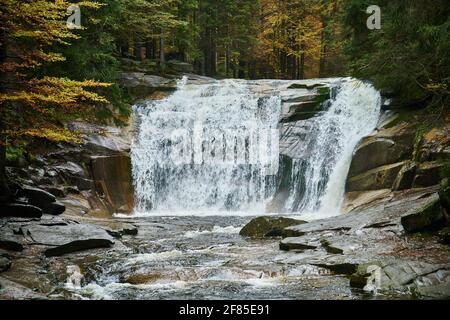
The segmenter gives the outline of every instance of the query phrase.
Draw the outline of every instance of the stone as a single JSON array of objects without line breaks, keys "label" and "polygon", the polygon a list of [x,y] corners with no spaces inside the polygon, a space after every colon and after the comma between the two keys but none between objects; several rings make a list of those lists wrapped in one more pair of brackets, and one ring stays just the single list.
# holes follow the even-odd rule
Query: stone
[{"label": "stone", "polygon": [[412,214],[407,215],[401,218],[401,223],[403,227],[406,232],[410,233],[433,230],[441,228],[445,225],[445,221],[442,208],[440,202],[439,198],[436,194],[428,203],[418,209]]},{"label": "stone", "polygon": [[50,186],[46,186],[42,188],[46,190],[46,191],[50,193],[56,197],[62,198],[66,197],[67,193],[67,188]]},{"label": "stone", "polygon": [[450,244],[450,227],[446,227],[448,228],[445,228],[438,233],[439,237],[439,242],[443,244],[448,245]]},{"label": "stone", "polygon": [[450,179],[446,178],[441,181],[440,189],[439,192],[439,196],[441,203],[442,206],[446,212],[447,215],[450,215]]},{"label": "stone", "polygon": [[49,257],[56,256],[60,256],[65,254],[97,248],[107,248],[114,244],[113,238],[103,229],[89,224],[73,223],[66,225],[45,226],[43,225],[32,225],[27,227],[27,231],[35,242],[35,243],[53,247],[45,251],[45,255]]},{"label": "stone", "polygon": [[40,208],[41,208],[49,203],[55,202],[56,200],[55,196],[48,192],[44,190],[37,188],[29,186],[23,186],[21,191],[21,195],[26,197],[28,199],[28,203]]},{"label": "stone", "polygon": [[295,225],[299,225],[307,222],[303,221],[289,218],[277,217],[259,217],[252,220],[240,230],[240,236],[255,238],[260,238],[276,236],[281,236],[285,235],[284,228]]},{"label": "stone", "polygon": [[39,218],[42,216],[43,212],[41,208],[32,205],[19,203],[12,203],[4,205],[0,208],[0,217],[11,217],[32,218]]},{"label": "stone", "polygon": [[177,72],[184,73],[190,73],[194,71],[193,65],[192,64],[176,60],[170,60],[168,61],[167,62],[167,66],[171,69]]},{"label": "stone", "polygon": [[373,169],[383,166],[400,162],[411,157],[414,145],[415,132],[405,123],[389,128],[385,128],[373,135],[363,139],[359,146],[356,148],[349,171],[349,177],[353,177]]},{"label": "stone", "polygon": [[55,215],[61,215],[66,209],[65,205],[57,201],[56,202],[50,203],[44,206],[43,208],[43,212],[44,214]]},{"label": "stone", "polygon": [[172,91],[176,89],[176,81],[169,79],[157,76],[151,75],[147,75],[141,72],[128,72],[126,73],[122,73],[120,79],[120,85],[127,91],[129,95],[136,99],[144,98],[156,91]]},{"label": "stone", "polygon": [[127,155],[119,155],[115,156],[105,156],[92,158],[91,163],[92,173],[95,183],[95,189],[99,195],[104,196],[112,207],[111,209],[112,213],[120,212],[123,213],[131,213],[134,208],[134,197],[131,170],[131,158]]},{"label": "stone", "polygon": [[417,167],[416,163],[412,161],[408,161],[401,169],[395,181],[394,180],[393,189],[395,191],[400,191],[412,188],[416,172]]},{"label": "stone", "polygon": [[3,272],[8,270],[11,266],[11,260],[9,256],[5,254],[0,253],[0,272]]},{"label": "stone", "polygon": [[440,171],[444,164],[438,161],[433,162],[428,162],[422,163],[418,166],[416,174],[414,178],[413,185],[414,188],[422,188],[436,185],[440,184],[441,180]]},{"label": "stone", "polygon": [[16,251],[18,252],[23,250],[24,248],[22,242],[23,238],[20,236],[15,234],[13,230],[7,226],[2,226],[4,227],[0,227],[0,248],[6,250],[12,251]]},{"label": "stone", "polygon": [[396,179],[398,174],[402,168],[405,164],[405,162],[401,162],[376,168],[368,171],[362,174],[352,177],[347,180],[346,187],[346,192],[362,191],[366,191],[386,189],[391,189]]}]

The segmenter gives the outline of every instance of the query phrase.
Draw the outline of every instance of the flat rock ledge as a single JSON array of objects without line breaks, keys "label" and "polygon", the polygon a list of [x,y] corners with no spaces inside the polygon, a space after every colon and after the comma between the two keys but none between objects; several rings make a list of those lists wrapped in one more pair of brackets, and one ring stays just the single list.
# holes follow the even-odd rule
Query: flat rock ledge
[{"label": "flat rock ledge", "polygon": [[331,218],[289,227],[285,229],[297,235],[280,240],[280,249],[286,252],[280,259],[280,263],[291,263],[311,265],[328,269],[335,273],[348,276],[350,286],[356,290],[385,294],[401,292],[423,298],[438,299],[450,299],[450,248],[448,244],[448,228],[442,216],[444,203],[434,187],[393,193],[388,197],[378,200],[363,208],[357,209],[350,213]]}]

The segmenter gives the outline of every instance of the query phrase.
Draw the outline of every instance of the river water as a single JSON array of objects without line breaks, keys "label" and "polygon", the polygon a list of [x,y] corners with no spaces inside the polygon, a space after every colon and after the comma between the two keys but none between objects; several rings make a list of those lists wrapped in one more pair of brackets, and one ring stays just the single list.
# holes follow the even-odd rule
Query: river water
[{"label": "river water", "polygon": [[[283,111],[283,93],[278,90],[283,81],[260,81],[226,80],[203,84],[190,84],[183,78],[175,93],[160,101],[148,101],[135,107],[136,133],[132,148],[132,160],[136,202],[135,216],[117,218],[139,226],[139,235],[121,239],[125,247],[87,266],[87,273],[92,276],[79,287],[68,287],[77,297],[95,299],[348,299],[367,297],[366,293],[351,291],[348,279],[313,265],[296,263],[299,253],[279,251],[279,240],[253,240],[240,237],[239,230],[254,217],[265,214],[266,207],[276,195],[278,188],[280,141],[280,116]],[[300,123],[307,131],[300,143],[304,146],[292,157],[293,167],[288,196],[282,211],[286,215],[310,219],[315,219],[338,214],[343,198],[345,181],[354,148],[361,138],[371,133],[377,124],[380,110],[380,95],[370,84],[351,79],[336,79],[325,81],[333,94],[326,107],[318,116]]]}]

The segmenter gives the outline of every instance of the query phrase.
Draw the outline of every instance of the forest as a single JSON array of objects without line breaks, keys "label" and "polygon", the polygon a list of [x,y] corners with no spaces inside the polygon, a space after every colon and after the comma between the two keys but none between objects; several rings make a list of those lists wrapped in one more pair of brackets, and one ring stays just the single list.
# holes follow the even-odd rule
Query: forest
[{"label": "forest", "polygon": [[[441,109],[448,105],[450,74],[450,9],[446,0],[435,0],[424,6],[422,1],[414,0],[189,0],[121,0],[75,1],[81,12],[81,28],[68,29],[66,21],[71,13],[68,9],[72,3],[64,0],[1,0],[1,63],[1,167],[3,167],[7,150],[10,156],[21,152],[20,146],[34,138],[56,141],[77,141],[76,133],[68,131],[63,124],[69,120],[82,118],[91,121],[103,121],[112,117],[118,123],[130,114],[130,101],[118,84],[118,77],[125,64],[136,63],[147,65],[156,74],[163,75],[168,72],[166,66],[169,61],[185,62],[192,66],[192,72],[216,78],[269,79],[299,79],[336,76],[353,76],[373,81],[377,88],[395,94],[401,102],[414,106],[416,101],[426,101]],[[369,16],[365,11],[371,4],[381,7],[381,29],[369,30],[365,24]]]}]

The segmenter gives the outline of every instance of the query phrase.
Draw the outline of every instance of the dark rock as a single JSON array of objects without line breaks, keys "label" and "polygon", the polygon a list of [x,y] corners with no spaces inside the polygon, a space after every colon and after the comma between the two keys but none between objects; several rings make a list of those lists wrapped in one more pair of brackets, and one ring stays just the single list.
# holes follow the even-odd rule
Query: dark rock
[{"label": "dark rock", "polygon": [[2,227],[0,227],[0,248],[3,249],[11,251],[22,251],[24,248],[22,242],[22,237],[19,236],[15,234],[13,230],[6,226]]},{"label": "dark rock", "polygon": [[385,189],[391,189],[396,179],[398,174],[402,168],[405,164],[405,162],[398,163],[384,166],[374,169],[370,170],[362,174],[352,177],[347,180],[346,189],[347,192],[362,191],[378,190]]},{"label": "dark rock", "polygon": [[104,230],[101,228],[86,224],[75,224],[50,226],[36,225],[29,226],[26,230],[30,233],[31,237],[36,243],[49,246],[54,246],[54,248],[47,249],[44,254],[47,256],[58,256],[70,253],[97,248],[107,248],[114,244],[113,238]]},{"label": "dark rock", "polygon": [[26,197],[27,198],[29,203],[40,208],[48,204],[56,201],[56,200],[55,196],[48,192],[44,190],[36,188],[29,186],[26,186],[22,187],[22,193],[21,195]]},{"label": "dark rock", "polygon": [[134,205],[134,197],[131,173],[131,161],[129,155],[118,155],[116,156],[105,156],[93,158],[91,162],[92,172],[95,183],[97,193],[105,197],[108,202],[112,206],[111,211],[118,212],[129,213],[133,211]]},{"label": "dark rock", "polygon": [[84,168],[79,165],[73,162],[67,162],[54,167],[56,169],[60,172],[66,174],[70,174],[70,175],[79,177],[86,178],[86,174]]},{"label": "dark rock", "polygon": [[277,217],[258,217],[249,222],[246,226],[244,226],[240,232],[241,237],[242,236],[254,238],[262,238],[267,237],[273,235],[282,236],[285,234],[283,230],[287,227],[295,225],[299,225],[307,222],[288,218]]},{"label": "dark rock", "polygon": [[80,189],[79,191],[78,187],[74,186],[70,186],[65,188],[64,192],[68,194],[80,194]]},{"label": "dark rock", "polygon": [[290,89],[302,89],[311,90],[319,87],[326,88],[326,85],[321,83],[308,84],[298,83],[294,83],[287,88]]},{"label": "dark rock", "polygon": [[331,270],[332,271],[339,274],[350,275],[354,274],[356,272],[358,265],[353,263],[337,263],[335,264],[313,264],[316,266]]},{"label": "dark rock", "polygon": [[445,165],[441,162],[427,162],[419,165],[417,169],[416,175],[413,182],[413,188],[421,188],[437,185],[441,182],[440,172],[441,168]]},{"label": "dark rock", "polygon": [[412,214],[405,216],[401,218],[401,223],[406,232],[412,233],[416,232],[433,230],[441,228],[445,225],[445,221],[442,208],[439,199],[436,195],[431,201],[422,207],[417,210]]},{"label": "dark rock", "polygon": [[445,228],[439,232],[439,242],[443,244],[449,245],[450,243],[450,228]]},{"label": "dark rock", "polygon": [[417,166],[415,162],[409,161],[401,168],[401,169],[395,181],[394,180],[393,190],[396,191],[400,191],[412,188]]},{"label": "dark rock", "polygon": [[48,204],[43,207],[43,212],[44,214],[55,215],[61,215],[66,209],[65,205],[59,202],[54,202]]},{"label": "dark rock", "polygon": [[67,190],[64,188],[60,187],[46,186],[47,187],[43,187],[46,191],[50,193],[56,197],[62,198],[66,197],[67,193]]},{"label": "dark rock", "polygon": [[7,204],[1,207],[0,210],[0,217],[12,217],[33,218],[39,218],[43,215],[42,209],[35,206],[26,204],[18,203],[10,203],[12,204]]},{"label": "dark rock", "polygon": [[103,248],[108,248],[114,243],[110,241],[103,239],[89,239],[85,240],[78,240],[53,248],[45,250],[45,256],[49,257],[60,256],[71,253],[92,249]]},{"label": "dark rock", "polygon": [[445,211],[447,215],[450,215],[450,182],[449,184],[450,179],[448,178],[447,178],[442,180],[439,192],[439,196],[441,203],[441,204]]},{"label": "dark rock", "polygon": [[359,146],[356,148],[349,171],[349,177],[353,177],[373,169],[383,166],[401,162],[402,160],[409,159],[412,154],[415,136],[414,131],[405,124],[401,124],[391,128],[383,129],[375,135],[363,139]]},{"label": "dark rock", "polygon": [[0,272],[8,271],[11,266],[11,259],[7,255],[0,253]]}]

